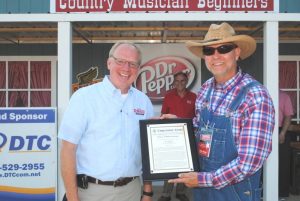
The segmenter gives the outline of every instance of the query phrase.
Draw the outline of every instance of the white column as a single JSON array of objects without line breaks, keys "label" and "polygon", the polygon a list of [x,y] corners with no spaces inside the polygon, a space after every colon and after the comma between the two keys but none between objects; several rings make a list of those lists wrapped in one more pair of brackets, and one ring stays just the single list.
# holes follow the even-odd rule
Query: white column
[{"label": "white column", "polygon": [[[58,61],[57,78],[58,76],[57,93],[58,93],[57,97],[58,105],[57,103],[58,110],[57,108],[58,114],[58,127],[59,127],[65,110],[68,104],[71,95],[72,73],[72,26],[70,22],[58,22],[58,42],[57,40],[58,48]],[[57,188],[57,201],[61,200],[64,193],[64,187],[61,176],[60,171],[60,158],[58,153],[58,167]],[[58,146],[58,152],[60,152],[60,146]]]},{"label": "white column", "polygon": [[278,201],[278,111],[278,92],[279,84],[278,80],[279,64],[279,42],[278,37],[279,33],[278,22],[271,22],[269,21],[264,23],[264,84],[268,89],[271,96],[272,96],[276,113],[275,118],[275,126],[272,141],[273,139],[272,151],[264,167],[264,183],[263,187],[264,191],[264,201]]}]

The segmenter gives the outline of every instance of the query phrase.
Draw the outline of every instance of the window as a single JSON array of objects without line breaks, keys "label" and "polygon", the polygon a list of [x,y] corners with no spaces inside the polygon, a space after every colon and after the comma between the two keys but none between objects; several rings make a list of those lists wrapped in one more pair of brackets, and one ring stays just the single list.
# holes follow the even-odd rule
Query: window
[{"label": "window", "polygon": [[300,122],[300,113],[299,109],[300,95],[300,56],[280,56],[279,59],[280,59],[279,64],[279,88],[283,91],[284,91],[288,93],[291,99],[293,105],[294,113],[295,113],[292,120],[298,123]]},{"label": "window", "polygon": [[52,57],[49,58],[45,57],[0,57],[0,107],[50,107],[56,105],[55,100],[56,100],[55,93],[55,87],[56,79],[55,74],[56,60]]}]

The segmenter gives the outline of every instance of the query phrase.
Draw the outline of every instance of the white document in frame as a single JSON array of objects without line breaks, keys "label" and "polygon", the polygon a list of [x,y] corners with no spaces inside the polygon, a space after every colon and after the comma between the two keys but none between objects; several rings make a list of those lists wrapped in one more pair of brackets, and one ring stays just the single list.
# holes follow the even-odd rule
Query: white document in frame
[{"label": "white document in frame", "polygon": [[153,174],[161,173],[176,172],[193,171],[193,166],[191,152],[190,143],[188,134],[187,123],[173,123],[171,124],[156,124],[148,125],[147,128],[150,169],[150,173]]}]

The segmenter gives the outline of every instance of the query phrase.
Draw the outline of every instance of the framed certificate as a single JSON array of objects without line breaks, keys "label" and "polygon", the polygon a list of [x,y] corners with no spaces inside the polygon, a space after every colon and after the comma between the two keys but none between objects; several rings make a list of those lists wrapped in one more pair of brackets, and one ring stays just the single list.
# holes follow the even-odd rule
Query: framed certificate
[{"label": "framed certificate", "polygon": [[154,120],[140,120],[140,132],[142,156],[143,172],[143,179],[147,181],[158,180],[166,180],[179,177],[177,173],[199,171],[198,157],[192,123],[192,119],[156,119]]}]

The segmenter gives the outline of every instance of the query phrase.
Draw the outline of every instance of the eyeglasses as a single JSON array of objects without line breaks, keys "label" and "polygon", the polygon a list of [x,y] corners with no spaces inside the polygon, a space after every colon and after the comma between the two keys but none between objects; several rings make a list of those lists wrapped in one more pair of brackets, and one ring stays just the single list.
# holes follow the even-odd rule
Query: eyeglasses
[{"label": "eyeglasses", "polygon": [[237,45],[233,44],[228,44],[226,45],[222,45],[218,47],[214,48],[215,47],[210,47],[204,46],[203,49],[203,54],[206,56],[210,56],[215,54],[215,50],[217,50],[219,54],[225,54],[230,52],[234,49],[237,48]]},{"label": "eyeglasses", "polygon": [[117,58],[113,56],[111,56],[115,61],[118,65],[123,66],[127,65],[125,64],[128,63],[128,66],[131,68],[137,69],[139,66],[140,65],[136,62],[133,62],[118,58]]},{"label": "eyeglasses", "polygon": [[175,78],[174,83],[184,83],[188,81],[186,79],[180,80],[176,80]]}]

